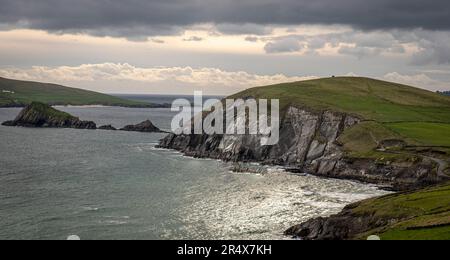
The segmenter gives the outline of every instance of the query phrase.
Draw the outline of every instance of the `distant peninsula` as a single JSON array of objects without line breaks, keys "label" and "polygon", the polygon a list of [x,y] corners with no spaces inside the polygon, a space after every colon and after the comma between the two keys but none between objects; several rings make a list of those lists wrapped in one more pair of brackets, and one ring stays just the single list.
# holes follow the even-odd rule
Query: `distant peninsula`
[{"label": "distant peninsula", "polygon": [[4,78],[0,77],[0,107],[24,107],[34,102],[41,102],[52,106],[57,105],[65,106],[70,105],[76,106],[93,105],[114,106],[138,108],[166,108],[171,106],[168,104],[158,104],[136,101],[122,98],[100,93],[53,84],[27,81],[22,81]]}]

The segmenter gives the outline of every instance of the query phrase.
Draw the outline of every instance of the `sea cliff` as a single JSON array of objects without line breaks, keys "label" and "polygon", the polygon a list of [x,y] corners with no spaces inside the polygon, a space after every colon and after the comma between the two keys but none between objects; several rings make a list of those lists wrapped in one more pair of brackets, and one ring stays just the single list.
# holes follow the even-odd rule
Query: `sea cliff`
[{"label": "sea cliff", "polygon": [[160,147],[178,150],[189,156],[202,158],[206,157],[236,162],[259,162],[265,164],[284,166],[289,169],[319,176],[355,180],[382,185],[390,189],[398,191],[427,186],[434,183],[439,183],[441,179],[436,172],[434,162],[425,158],[416,161],[396,163],[383,164],[375,160],[354,158],[347,156],[342,146],[339,142],[339,138],[345,130],[360,123],[362,119],[349,114],[330,111],[317,112],[292,106],[287,109],[280,126],[280,140],[278,144],[273,146],[260,146],[260,136],[252,135],[178,135],[170,134],[160,142]]}]

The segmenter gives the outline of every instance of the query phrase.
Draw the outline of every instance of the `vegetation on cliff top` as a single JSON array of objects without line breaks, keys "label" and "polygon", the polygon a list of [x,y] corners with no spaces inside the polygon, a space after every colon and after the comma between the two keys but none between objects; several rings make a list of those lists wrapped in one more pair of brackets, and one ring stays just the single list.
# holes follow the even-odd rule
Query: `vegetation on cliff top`
[{"label": "vegetation on cliff top", "polygon": [[358,206],[352,209],[352,214],[359,216],[371,216],[375,219],[380,219],[391,220],[392,224],[360,234],[356,238],[364,239],[370,235],[377,234],[384,240],[420,240],[443,239],[445,240],[450,239],[450,184],[429,188],[418,191],[390,195],[383,197],[364,201],[358,204]]},{"label": "vegetation on cliff top", "polygon": [[24,106],[29,104],[34,101],[45,103],[51,105],[98,105],[113,106],[136,107],[152,107],[156,105],[152,104],[139,102],[120,98],[95,92],[72,88],[53,84],[6,79],[0,77],[0,107]]},{"label": "vegetation on cliff top", "polygon": [[[352,77],[336,77],[267,86],[249,89],[232,96],[232,98],[245,97],[264,98],[268,99],[275,98],[280,99],[282,112],[292,105],[315,111],[321,111],[328,110],[350,114],[361,118],[364,122],[346,131],[340,141],[351,155],[358,157],[380,157],[380,153],[375,150],[383,140],[394,139],[402,139],[410,146],[420,146],[441,147],[434,148],[448,153],[450,145],[450,97],[424,90],[404,85],[366,78]],[[383,156],[396,157],[392,154],[384,154]]]},{"label": "vegetation on cliff top", "polygon": [[367,120],[373,120],[379,122],[398,122],[410,121],[445,122],[450,123],[450,97],[445,96],[432,92],[408,86],[377,80],[367,78],[349,77],[336,77],[282,84],[275,85],[264,87],[253,88],[234,95],[241,97],[250,96],[258,98],[279,98],[283,108],[291,104],[295,104],[318,110],[332,110],[356,115]]},{"label": "vegetation on cliff top", "polygon": [[[388,163],[392,162],[403,163],[432,158],[434,161],[443,164],[436,167],[438,174],[442,174],[442,165],[448,165],[450,150],[450,97],[413,87],[366,78],[346,77],[338,77],[275,85],[250,89],[232,96],[232,98],[242,98],[247,97],[271,99],[276,98],[280,99],[282,113],[291,105],[318,112],[327,110],[349,114],[360,118],[362,122],[344,131],[338,140],[350,158],[367,158],[374,159],[379,163]],[[450,239],[450,184],[407,193],[395,194],[358,203],[351,210],[349,221],[355,221],[364,216],[375,219],[386,220],[388,224],[358,235],[353,238],[366,239],[368,235],[378,234],[383,239]]]},{"label": "vegetation on cliff top", "polygon": [[37,102],[33,102],[27,107],[28,111],[32,111],[40,114],[45,115],[50,118],[60,120],[67,120],[73,119],[77,118],[73,116],[68,113],[61,111],[57,110],[50,106],[43,103]]}]

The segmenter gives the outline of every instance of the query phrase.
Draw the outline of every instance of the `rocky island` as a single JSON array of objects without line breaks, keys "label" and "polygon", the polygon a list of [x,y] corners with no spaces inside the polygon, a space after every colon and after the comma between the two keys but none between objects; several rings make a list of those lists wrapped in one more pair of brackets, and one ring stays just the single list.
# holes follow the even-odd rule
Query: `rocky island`
[{"label": "rocky island", "polygon": [[[290,229],[285,234],[307,239],[356,239],[365,232],[395,230],[405,219],[422,216],[429,213],[434,218],[431,225],[422,224],[423,230],[429,230],[438,227],[448,231],[450,227],[448,200],[448,186],[444,186],[443,191],[439,193],[443,200],[427,197],[429,193],[416,190],[450,181],[448,164],[450,157],[450,98],[431,92],[403,85],[365,78],[332,77],[334,78],[298,82],[250,89],[229,97],[233,99],[251,97],[257,99],[279,98],[281,106],[280,142],[273,146],[260,146],[260,136],[252,135],[178,135],[172,134],[161,140],[160,147],[174,149],[182,152],[186,155],[201,158],[205,157],[237,162],[258,162],[263,164],[278,165],[297,172],[302,172],[323,177],[354,180],[376,184],[393,191],[410,192],[409,195],[395,195],[350,206],[337,216],[315,219]],[[399,228],[399,233],[406,236],[411,226],[406,225]],[[421,207],[421,201],[431,208],[412,212],[411,208]],[[415,197],[416,201],[409,205],[409,196]],[[392,211],[385,212],[386,205],[392,205]],[[436,199],[435,204],[430,204],[431,199]]]},{"label": "rocky island", "polygon": [[24,108],[14,120],[2,123],[2,125],[7,126],[33,127],[52,128],[65,128],[88,129],[96,129],[96,124],[91,121],[81,121],[80,119],[69,114],[55,109],[48,105],[41,103],[37,102],[33,102]]},{"label": "rocky island", "polygon": [[[24,108],[14,120],[3,122],[2,125],[5,126],[33,127],[40,128],[64,128],[87,129],[97,129],[96,123],[89,121],[84,121],[67,113],[57,110],[49,105],[47,104],[37,102],[33,102]],[[150,120],[148,120],[136,125],[129,125],[119,130],[127,131],[151,133],[164,133],[160,129],[153,124]],[[100,130],[116,131],[117,129],[111,125],[105,125],[98,128]]]},{"label": "rocky island", "polygon": [[164,132],[160,130],[160,129],[153,125],[153,124],[150,120],[146,120],[146,121],[140,123],[136,125],[128,125],[121,129],[119,130],[124,131],[145,132],[146,133],[160,133]]}]

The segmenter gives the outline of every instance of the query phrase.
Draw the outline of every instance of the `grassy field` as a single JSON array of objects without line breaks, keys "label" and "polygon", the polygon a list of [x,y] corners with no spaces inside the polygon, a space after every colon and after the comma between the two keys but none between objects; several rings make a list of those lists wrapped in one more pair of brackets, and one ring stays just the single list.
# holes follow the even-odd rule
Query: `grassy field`
[{"label": "grassy field", "polygon": [[408,86],[381,81],[367,78],[345,77],[338,77],[275,85],[250,89],[234,95],[233,97],[279,98],[283,109],[292,104],[294,104],[307,107],[311,109],[322,110],[328,109],[357,115],[367,120],[374,120],[378,122],[395,122],[412,121],[445,122],[450,123],[450,97]]},{"label": "grassy field", "polygon": [[402,136],[406,136],[414,140],[421,145],[428,146],[443,146],[450,147],[450,124],[440,123],[414,122],[403,122],[399,123],[393,123],[385,124],[388,128]]},{"label": "grassy field", "polygon": [[137,107],[142,107],[151,106],[151,104],[138,102],[124,99],[90,91],[66,87],[58,85],[34,82],[20,81],[0,78],[0,107],[10,106],[27,105],[34,101],[45,103],[52,105],[99,105],[114,106]]},{"label": "grassy field", "polygon": [[374,219],[397,220],[402,219],[404,220],[396,223],[378,230],[372,230],[359,236],[362,240],[369,235],[377,234],[384,240],[423,240],[442,239],[446,240],[450,239],[450,183],[436,187],[428,188],[420,191],[391,195],[362,202],[359,206],[353,209],[352,212],[357,215],[373,216]]},{"label": "grassy field", "polygon": [[366,121],[345,131],[339,141],[344,147],[350,156],[383,158],[388,157],[405,157],[374,151],[382,140],[397,139],[404,140],[408,145],[437,146],[449,146],[450,140],[450,97],[417,88],[368,78],[346,77],[337,77],[275,85],[250,89],[232,96],[233,98],[242,97],[249,97],[270,99],[279,98],[283,110],[292,105],[315,111],[331,110],[354,115]]},{"label": "grassy field", "polygon": [[[450,97],[408,86],[365,78],[342,77],[322,79],[269,86],[250,89],[237,94],[231,97],[249,97],[270,99],[279,98],[283,111],[291,105],[314,111],[321,111],[328,110],[347,113],[359,117],[362,122],[344,131],[338,140],[349,158],[369,158],[381,162],[412,162],[423,159],[423,154],[433,146],[439,146],[444,147],[439,151],[445,151],[450,144]],[[396,194],[365,201],[351,211],[357,217],[366,216],[373,217],[374,221],[383,220],[395,223],[381,229],[368,232],[360,235],[359,239],[366,239],[369,235],[378,234],[383,240],[396,239],[450,239],[450,184],[442,186],[408,193]],[[401,145],[393,146],[390,151],[382,150],[383,141]],[[450,161],[448,151],[446,155],[439,155]]]}]

